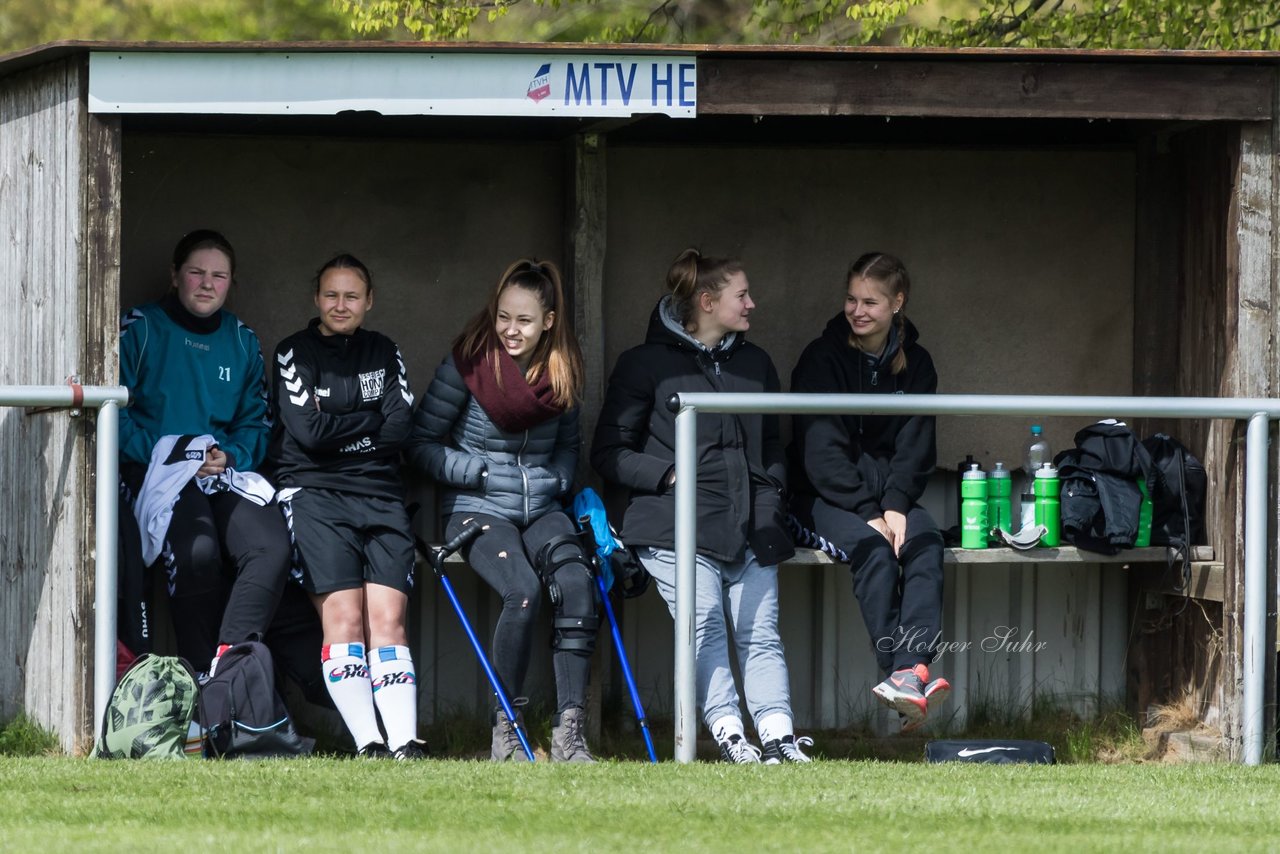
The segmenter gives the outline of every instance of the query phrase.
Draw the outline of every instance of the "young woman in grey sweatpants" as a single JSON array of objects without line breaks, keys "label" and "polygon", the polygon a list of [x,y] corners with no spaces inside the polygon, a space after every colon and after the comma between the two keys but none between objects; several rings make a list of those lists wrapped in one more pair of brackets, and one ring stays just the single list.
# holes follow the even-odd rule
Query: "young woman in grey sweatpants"
[{"label": "young woman in grey sweatpants", "polygon": [[[810,762],[801,749],[813,742],[794,735],[787,670],[777,626],[777,565],[794,551],[782,523],[783,455],[776,416],[706,414],[698,419],[697,454],[699,468],[695,638],[697,704],[726,761],[742,763]],[[653,310],[645,343],[621,355],[610,380],[592,447],[592,463],[602,476],[632,490],[621,537],[636,550],[674,614],[675,597],[674,544],[674,417],[665,404],[673,392],[762,392],[779,390],[777,374],[766,352],[744,340],[754,306],[743,269],[736,261],[706,258],[691,249],[677,257],[668,274],[669,293]],[[747,741],[729,658],[728,627],[733,633],[746,702],[764,751]]]}]

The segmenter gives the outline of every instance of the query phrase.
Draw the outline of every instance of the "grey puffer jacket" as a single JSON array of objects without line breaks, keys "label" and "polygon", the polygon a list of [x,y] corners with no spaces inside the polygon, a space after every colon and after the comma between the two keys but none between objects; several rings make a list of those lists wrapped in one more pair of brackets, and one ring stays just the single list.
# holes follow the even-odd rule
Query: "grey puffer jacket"
[{"label": "grey puffer jacket", "polygon": [[442,505],[446,514],[474,512],[500,516],[523,528],[549,511],[563,509],[560,500],[570,493],[580,448],[578,413],[576,407],[520,433],[506,433],[496,426],[467,388],[451,354],[439,366],[415,413],[406,455],[411,463],[446,487]]}]

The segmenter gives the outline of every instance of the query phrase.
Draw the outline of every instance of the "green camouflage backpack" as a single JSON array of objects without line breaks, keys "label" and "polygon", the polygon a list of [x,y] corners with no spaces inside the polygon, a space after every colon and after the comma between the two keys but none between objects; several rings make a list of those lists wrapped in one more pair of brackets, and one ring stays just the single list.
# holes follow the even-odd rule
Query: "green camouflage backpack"
[{"label": "green camouflage backpack", "polygon": [[106,710],[94,752],[95,757],[108,759],[131,758],[183,758],[185,741],[195,713],[198,692],[197,681],[189,665],[182,658],[142,655],[126,672],[116,687]]}]

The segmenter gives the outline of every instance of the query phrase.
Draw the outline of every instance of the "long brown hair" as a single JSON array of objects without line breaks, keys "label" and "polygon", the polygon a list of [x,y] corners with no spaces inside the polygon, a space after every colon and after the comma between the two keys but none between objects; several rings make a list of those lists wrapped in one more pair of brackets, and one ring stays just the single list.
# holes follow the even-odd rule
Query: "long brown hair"
[{"label": "long brown hair", "polygon": [[[544,312],[556,312],[551,329],[544,331],[533,353],[524,379],[531,384],[547,373],[556,405],[568,409],[581,394],[585,379],[583,360],[578,343],[570,328],[560,272],[553,263],[521,258],[505,270],[485,307],[470,319],[453,344],[453,349],[466,359],[496,354],[501,345],[496,332],[497,310],[501,296],[508,287],[520,287],[534,294]],[[497,359],[491,359],[497,381],[501,385],[501,376]]]},{"label": "long brown hair", "polygon": [[[911,284],[904,263],[895,256],[885,253],[873,252],[862,255],[850,266],[846,279],[846,287],[856,278],[870,279],[879,283],[885,288],[891,301],[899,295],[904,299],[893,320],[897,330],[897,349],[892,358],[889,371],[895,375],[901,373],[907,365],[904,347],[905,343],[905,311],[909,298]],[[849,346],[862,350],[861,343],[851,330],[848,340]]]},{"label": "long brown hair", "polygon": [[690,248],[681,252],[673,262],[667,274],[667,285],[673,296],[673,308],[682,325],[687,329],[694,318],[697,299],[701,293],[717,294],[727,283],[730,277],[744,271],[741,263],[735,259],[704,257],[696,249]]}]

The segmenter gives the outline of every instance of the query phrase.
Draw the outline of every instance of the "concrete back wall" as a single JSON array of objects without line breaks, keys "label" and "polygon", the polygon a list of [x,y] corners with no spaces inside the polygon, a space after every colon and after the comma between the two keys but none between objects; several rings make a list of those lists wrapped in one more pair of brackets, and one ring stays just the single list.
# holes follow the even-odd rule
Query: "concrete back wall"
[{"label": "concrete back wall", "polygon": [[[609,160],[609,230],[606,284],[606,345],[610,364],[623,349],[642,340],[651,305],[663,293],[667,265],[683,247],[694,244],[708,254],[737,256],[746,267],[757,309],[749,336],[771,354],[786,387],[798,355],[843,305],[845,271],[865,251],[888,251],[903,257],[914,285],[907,311],[938,367],[940,392],[964,393],[1130,394],[1132,387],[1134,160],[1127,152],[890,150],[708,148],[679,150],[614,147]],[[1030,420],[967,417],[940,419],[939,466],[948,468],[971,452],[988,467],[998,458],[1017,464]],[[1055,451],[1072,444],[1080,419],[1044,419]]]},{"label": "concrete back wall", "polygon": [[491,145],[481,143],[431,144],[392,140],[157,136],[126,133],[124,142],[122,302],[126,307],[164,294],[173,246],[182,234],[199,226],[222,229],[237,250],[238,283],[227,306],[258,332],[268,359],[276,343],[315,316],[312,278],[317,268],[336,252],[352,252],[369,266],[374,278],[375,300],[366,327],[385,333],[401,346],[415,394],[422,394],[462,324],[484,303],[507,263],[530,254],[559,261],[561,250],[561,153],[557,144]]},{"label": "concrete back wall", "polygon": [[[941,392],[1128,394],[1132,386],[1134,162],[1129,152],[829,148],[615,147],[609,149],[609,213],[605,292],[607,368],[623,349],[639,341],[671,259],[686,244],[744,260],[758,307],[750,336],[772,354],[785,386],[801,349],[842,305],[844,272],[853,257],[874,248],[903,256],[915,284],[908,311],[939,368]],[[156,135],[125,133],[122,300],[126,306],[164,292],[171,246],[183,231],[206,225],[223,229],[238,249],[240,283],[231,307],[257,330],[267,350],[313,315],[310,278],[319,263],[336,251],[351,251],[368,263],[376,279],[375,307],[367,323],[400,343],[415,392],[421,395],[453,335],[483,301],[507,262],[525,254],[560,260],[564,162],[558,144]],[[939,424],[939,465],[949,467],[970,452],[988,466],[998,458],[1017,464],[1027,424],[1018,419],[951,418]],[[1069,446],[1079,419],[1046,419],[1054,450]]]}]

